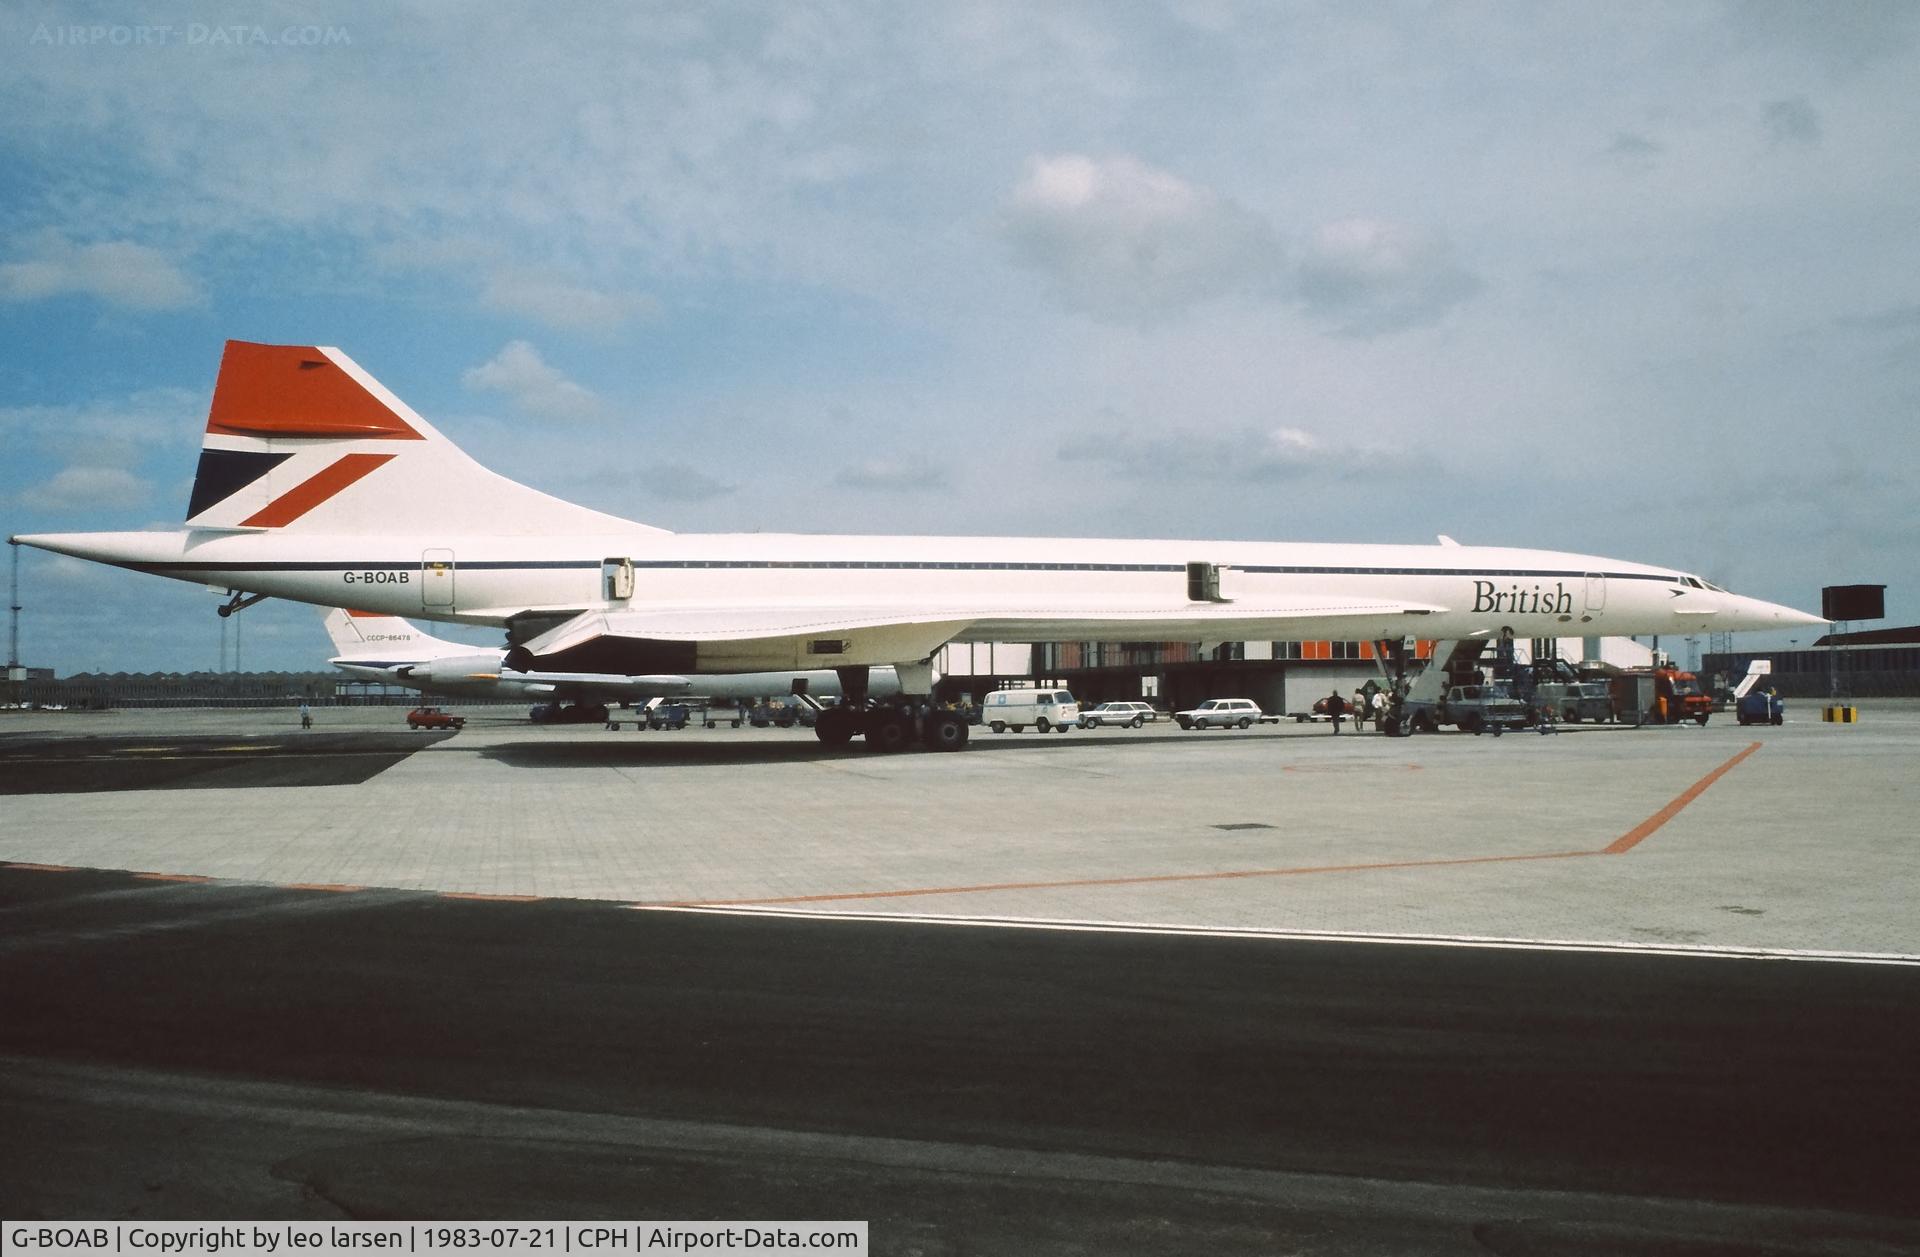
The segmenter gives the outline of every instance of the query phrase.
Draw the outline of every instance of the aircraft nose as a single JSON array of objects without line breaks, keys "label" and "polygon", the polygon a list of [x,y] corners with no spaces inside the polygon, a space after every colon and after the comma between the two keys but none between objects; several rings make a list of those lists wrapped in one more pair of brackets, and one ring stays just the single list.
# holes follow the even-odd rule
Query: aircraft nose
[{"label": "aircraft nose", "polygon": [[1755,630],[1824,627],[1829,623],[1823,618],[1783,605],[1737,595],[1725,595],[1723,617],[1717,622],[1719,627],[1738,630]]}]

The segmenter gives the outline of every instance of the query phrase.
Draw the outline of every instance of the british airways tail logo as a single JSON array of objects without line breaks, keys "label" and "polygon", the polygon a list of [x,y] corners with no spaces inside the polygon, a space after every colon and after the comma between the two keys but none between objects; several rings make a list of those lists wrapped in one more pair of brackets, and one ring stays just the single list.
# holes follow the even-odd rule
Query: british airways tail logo
[{"label": "british airways tail logo", "polygon": [[1517,584],[1501,589],[1493,581],[1476,580],[1473,613],[1570,615],[1573,608],[1573,594],[1561,583],[1557,582],[1551,587],[1536,584],[1528,588]]}]

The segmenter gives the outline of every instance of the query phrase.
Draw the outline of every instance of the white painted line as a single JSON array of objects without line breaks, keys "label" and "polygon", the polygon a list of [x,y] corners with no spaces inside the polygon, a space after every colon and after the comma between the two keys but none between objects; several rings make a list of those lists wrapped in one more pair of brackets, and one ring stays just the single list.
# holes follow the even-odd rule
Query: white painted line
[{"label": "white painted line", "polygon": [[1538,939],[1467,935],[1410,935],[1044,919],[830,911],[744,906],[708,906],[635,903],[627,906],[636,911],[820,921],[844,921],[1183,937],[1493,949],[1710,958],[1920,966],[1920,954],[1870,953],[1807,949],[1672,944],[1652,945],[1600,940]]}]

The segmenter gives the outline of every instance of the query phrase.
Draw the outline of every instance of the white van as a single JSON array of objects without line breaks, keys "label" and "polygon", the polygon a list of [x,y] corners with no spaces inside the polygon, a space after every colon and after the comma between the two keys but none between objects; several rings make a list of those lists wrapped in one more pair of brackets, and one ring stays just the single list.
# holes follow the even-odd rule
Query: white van
[{"label": "white van", "polygon": [[1034,690],[997,690],[987,695],[981,709],[981,721],[997,734],[1010,729],[1020,733],[1030,724],[1039,732],[1055,731],[1063,733],[1079,724],[1080,706],[1069,692],[1062,690]]}]

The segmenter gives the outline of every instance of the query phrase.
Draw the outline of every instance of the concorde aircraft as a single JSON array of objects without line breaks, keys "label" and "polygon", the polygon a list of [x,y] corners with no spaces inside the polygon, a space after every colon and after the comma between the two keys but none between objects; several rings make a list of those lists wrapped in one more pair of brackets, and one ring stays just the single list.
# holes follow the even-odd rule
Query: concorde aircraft
[{"label": "concorde aircraft", "polygon": [[[717,675],[640,675],[519,673],[503,668],[505,649],[479,647],[429,636],[403,617],[334,607],[324,614],[325,627],[337,653],[329,662],[350,676],[450,696],[526,698],[548,705],[673,697],[734,700],[788,696],[840,698],[840,677],[834,670],[787,670]],[[874,668],[870,680],[870,696],[883,697],[900,692],[892,668]]]},{"label": "concorde aircraft", "polygon": [[55,552],[236,591],[227,611],[267,596],[507,629],[509,670],[605,676],[693,675],[795,668],[836,670],[850,699],[815,731],[828,744],[863,735],[875,749],[900,749],[919,735],[929,747],[959,750],[968,740],[964,719],[870,700],[865,682],[873,666],[894,665],[907,696],[929,694],[933,652],[955,641],[1338,639],[1530,637],[1672,634],[1815,626],[1817,617],[1725,591],[1683,571],[1579,554],[1499,547],[1198,541],[672,533],[568,503],[482,468],[339,349],[227,342],[183,529],[172,531],[27,535],[13,540]]}]

